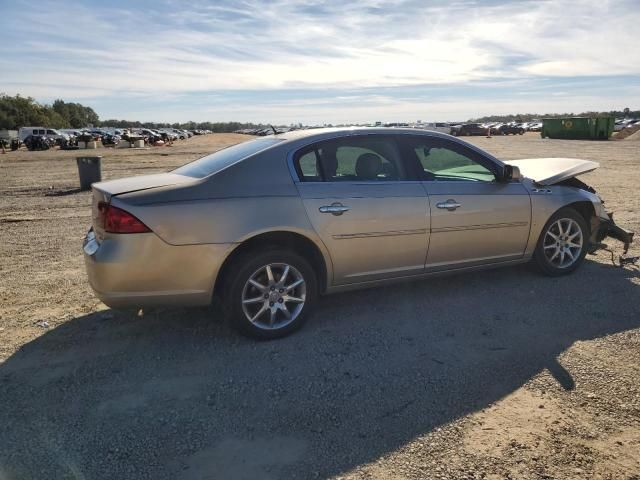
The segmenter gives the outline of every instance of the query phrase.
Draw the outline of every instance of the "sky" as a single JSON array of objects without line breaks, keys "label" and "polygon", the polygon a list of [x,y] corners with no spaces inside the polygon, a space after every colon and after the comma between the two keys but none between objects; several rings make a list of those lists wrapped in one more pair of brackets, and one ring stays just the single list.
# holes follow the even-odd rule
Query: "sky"
[{"label": "sky", "polygon": [[47,1],[0,0],[2,7],[0,92],[30,96],[45,104],[59,98],[92,106],[101,117],[157,122],[212,121],[247,121],[279,124],[302,123],[307,124],[466,120],[490,114],[573,112],[604,110],[640,109],[640,0],[504,1],[430,0],[296,1],[290,0],[188,1],[169,0],[92,2],[87,0]]}]

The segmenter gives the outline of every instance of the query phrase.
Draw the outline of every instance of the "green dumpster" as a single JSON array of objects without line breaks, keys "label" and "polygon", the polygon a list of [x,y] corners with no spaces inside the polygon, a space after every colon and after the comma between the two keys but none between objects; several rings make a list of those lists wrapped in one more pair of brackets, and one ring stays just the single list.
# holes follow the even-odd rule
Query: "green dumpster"
[{"label": "green dumpster", "polygon": [[614,121],[614,117],[568,117],[566,118],[553,118],[543,119],[543,126],[541,132],[542,138],[567,139],[592,139],[607,140],[611,135],[613,131]]}]

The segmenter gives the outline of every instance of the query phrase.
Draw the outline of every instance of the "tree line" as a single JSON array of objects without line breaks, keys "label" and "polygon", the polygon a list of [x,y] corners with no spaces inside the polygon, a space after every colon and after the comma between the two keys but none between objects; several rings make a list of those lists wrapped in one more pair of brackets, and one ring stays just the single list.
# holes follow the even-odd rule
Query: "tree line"
[{"label": "tree line", "polygon": [[144,122],[112,119],[101,121],[97,113],[90,107],[77,103],[69,103],[60,99],[56,100],[50,105],[38,103],[33,97],[24,97],[20,95],[12,96],[0,93],[0,129],[15,130],[25,126],[39,126],[51,128],[82,128],[90,126],[98,127],[135,128],[164,128],[168,127],[192,130],[210,130],[216,132],[232,132],[236,130],[247,128],[257,128],[261,126],[250,123],[232,122],[200,122],[170,123]]},{"label": "tree line", "polygon": [[[77,103],[69,103],[60,99],[56,100],[50,105],[38,103],[35,99],[18,95],[14,96],[0,94],[0,129],[9,129],[14,130],[24,126],[39,126],[53,128],[82,128],[90,126],[98,127],[133,128],[177,128],[189,130],[210,130],[214,132],[231,132],[242,129],[266,127],[269,125],[237,122],[196,122],[192,121],[181,123],[141,122],[137,121],[110,119],[101,121],[97,113],[90,107]],[[554,114],[529,114],[491,115],[469,120],[473,122],[509,122],[513,121],[524,122],[546,118],[551,118],[581,116],[604,116],[640,118],[640,110],[631,111],[627,108],[621,111],[597,112],[590,111],[577,114],[572,113]]]},{"label": "tree line", "polygon": [[0,94],[0,129],[17,129],[24,126],[40,126],[52,128],[81,128],[91,124],[96,124],[100,119],[92,108],[76,103],[67,103],[62,100],[56,100],[52,105],[40,104],[30,97],[24,97],[19,95],[11,96],[4,94]]}]

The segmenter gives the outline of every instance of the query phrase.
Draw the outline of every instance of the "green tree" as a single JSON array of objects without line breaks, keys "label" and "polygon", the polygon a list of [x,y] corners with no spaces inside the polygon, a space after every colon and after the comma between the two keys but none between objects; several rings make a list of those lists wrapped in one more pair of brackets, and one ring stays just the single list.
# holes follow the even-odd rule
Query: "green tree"
[{"label": "green tree", "polygon": [[11,96],[4,94],[0,94],[0,128],[15,129],[25,126],[39,126],[55,128],[81,128],[92,124],[96,126],[99,122],[99,117],[93,109],[77,103],[66,103],[60,99],[54,101],[52,105],[46,105],[40,104],[30,97],[23,97],[19,95]]}]

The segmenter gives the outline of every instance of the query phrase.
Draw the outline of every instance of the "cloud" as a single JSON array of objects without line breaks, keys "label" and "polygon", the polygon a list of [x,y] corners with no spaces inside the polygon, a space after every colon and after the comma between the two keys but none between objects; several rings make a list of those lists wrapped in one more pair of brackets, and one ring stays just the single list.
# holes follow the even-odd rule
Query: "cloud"
[{"label": "cloud", "polygon": [[[0,89],[48,100],[59,97],[71,100],[87,99],[99,105],[126,105],[117,117],[124,117],[161,103],[153,99],[198,94],[200,112],[220,107],[220,95],[228,95],[250,118],[252,105],[263,105],[259,91],[265,98],[276,92],[280,102],[269,107],[289,116],[294,108],[314,107],[313,102],[293,98],[296,91],[321,91],[329,99],[355,94],[368,105],[392,116],[407,111],[397,100],[407,91],[421,90],[420,101],[432,100],[452,103],[457,100],[428,97],[440,93],[431,86],[461,86],[475,89],[478,103],[491,89],[491,82],[515,81],[535,89],[538,82],[580,77],[610,77],[612,85],[622,81],[633,87],[630,98],[638,98],[638,82],[628,78],[640,75],[640,51],[637,47],[636,25],[640,25],[640,8],[636,0],[555,2],[551,1],[515,2],[425,1],[298,2],[294,0],[222,2],[211,3],[195,0],[188,5],[176,1],[129,3],[122,0],[99,10],[90,2],[75,1],[62,7],[56,2],[41,2],[35,11],[27,2],[14,2],[5,7],[12,22],[0,33],[12,47],[0,73]],[[383,106],[371,99],[369,89],[396,89]],[[586,92],[584,83],[576,98],[595,98],[603,92]],[[466,118],[477,112],[469,101]],[[519,98],[517,87],[504,92]],[[565,97],[555,95],[556,105]],[[193,118],[205,113],[193,112]]]}]

